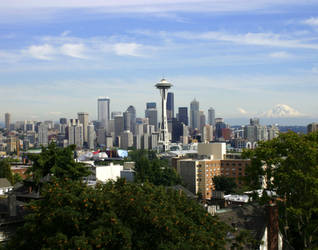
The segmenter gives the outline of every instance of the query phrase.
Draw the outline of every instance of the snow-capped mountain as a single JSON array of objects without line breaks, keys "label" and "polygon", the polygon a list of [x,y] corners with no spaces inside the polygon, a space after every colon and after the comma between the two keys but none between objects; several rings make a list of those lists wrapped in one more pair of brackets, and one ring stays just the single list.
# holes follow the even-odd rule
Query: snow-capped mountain
[{"label": "snow-capped mountain", "polygon": [[300,113],[300,112],[285,104],[277,104],[270,110],[261,114],[262,117],[275,118],[284,118],[301,117],[305,115]]}]

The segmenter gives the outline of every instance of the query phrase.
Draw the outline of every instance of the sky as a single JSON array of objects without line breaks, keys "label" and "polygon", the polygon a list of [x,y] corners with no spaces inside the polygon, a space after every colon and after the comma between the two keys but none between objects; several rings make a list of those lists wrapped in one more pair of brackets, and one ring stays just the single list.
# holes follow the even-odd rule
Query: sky
[{"label": "sky", "polygon": [[318,0],[297,1],[293,0],[131,0],[106,1],[98,0],[11,0],[0,2],[0,121],[4,120],[4,113],[10,112],[13,120],[56,120],[60,117],[75,118],[78,112],[88,112],[91,120],[97,119],[97,97],[108,96],[111,100],[111,111],[125,111],[129,105],[135,105],[138,116],[144,116],[145,103],[155,101],[160,105],[160,95],[154,85],[164,77],[173,84],[172,91],[175,97],[175,107],[188,106],[195,97],[200,103],[200,109],[207,113],[208,107],[214,107],[217,116],[227,119],[245,119],[256,116],[265,117],[276,112],[277,107],[287,107],[287,115],[299,121],[318,121]]}]

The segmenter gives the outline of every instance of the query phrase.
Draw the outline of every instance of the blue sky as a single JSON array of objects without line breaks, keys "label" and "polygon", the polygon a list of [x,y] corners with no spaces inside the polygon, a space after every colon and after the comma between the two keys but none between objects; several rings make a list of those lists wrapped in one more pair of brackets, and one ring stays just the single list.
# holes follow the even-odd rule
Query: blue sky
[{"label": "blue sky", "polygon": [[226,118],[244,118],[254,116],[265,116],[276,104],[284,104],[291,108],[289,114],[294,118],[318,120],[318,1],[257,0],[253,1],[241,0],[160,0],[156,1],[138,0],[123,1],[79,0],[66,1],[58,0],[11,0],[0,2],[0,115],[2,120],[5,112],[11,112],[14,120],[35,119],[41,120],[50,119],[56,120],[60,117],[76,117],[77,112],[84,111],[89,112],[91,119],[96,119],[96,99],[101,96],[109,96],[111,100],[111,111],[123,111],[131,104],[135,106],[140,117],[144,114],[145,102],[154,101],[159,102],[159,92],[153,87],[164,75],[173,85],[176,106],[188,106],[194,97],[200,101],[200,108],[206,112],[209,107],[214,107],[218,116]]}]

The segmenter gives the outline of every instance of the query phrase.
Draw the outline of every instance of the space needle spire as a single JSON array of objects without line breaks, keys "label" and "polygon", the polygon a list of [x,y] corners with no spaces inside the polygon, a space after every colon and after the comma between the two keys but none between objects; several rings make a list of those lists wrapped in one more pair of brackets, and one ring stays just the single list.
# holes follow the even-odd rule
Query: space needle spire
[{"label": "space needle spire", "polygon": [[160,128],[160,137],[159,144],[160,142],[163,146],[163,151],[166,151],[169,147],[169,139],[168,130],[167,111],[166,107],[167,97],[167,93],[168,89],[172,87],[172,84],[167,81],[167,80],[163,78],[162,80],[155,85],[156,88],[160,90],[160,94],[162,99],[162,116]]}]

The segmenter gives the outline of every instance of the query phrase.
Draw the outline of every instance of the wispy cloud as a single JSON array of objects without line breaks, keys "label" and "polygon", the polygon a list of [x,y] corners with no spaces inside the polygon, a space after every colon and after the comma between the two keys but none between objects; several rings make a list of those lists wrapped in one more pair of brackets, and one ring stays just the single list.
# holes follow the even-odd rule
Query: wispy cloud
[{"label": "wispy cloud", "polygon": [[52,46],[48,44],[44,44],[42,45],[33,45],[29,47],[25,50],[23,51],[24,53],[29,55],[34,58],[42,60],[52,60],[54,56],[56,53],[56,49]]},{"label": "wispy cloud", "polygon": [[248,112],[242,108],[240,107],[238,107],[237,110],[238,110],[240,114],[244,115],[248,114]]},{"label": "wispy cloud", "polygon": [[304,24],[306,24],[312,26],[318,27],[318,17],[312,17],[308,19],[307,19],[301,22]]},{"label": "wispy cloud", "polygon": [[141,46],[140,44],[132,43],[118,43],[114,45],[113,48],[116,54],[122,56],[128,55],[129,56],[141,56],[140,52]]},{"label": "wispy cloud", "polygon": [[279,52],[274,52],[269,54],[269,57],[279,59],[288,59],[292,57],[292,55],[291,54],[284,51],[277,51]]},{"label": "wispy cloud", "polygon": [[177,37],[185,39],[198,40],[212,40],[228,42],[239,44],[252,45],[264,46],[275,47],[293,48],[312,49],[318,49],[318,44],[308,43],[299,39],[295,39],[285,36],[279,34],[271,33],[253,33],[249,32],[244,34],[235,34],[217,31],[212,31],[210,32],[197,33],[191,32],[177,32],[173,34],[176,38]]},{"label": "wispy cloud", "polygon": [[62,54],[68,56],[76,58],[84,59],[87,58],[84,54],[85,50],[85,46],[82,44],[63,44],[60,49]]}]

